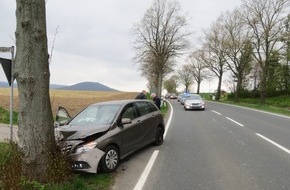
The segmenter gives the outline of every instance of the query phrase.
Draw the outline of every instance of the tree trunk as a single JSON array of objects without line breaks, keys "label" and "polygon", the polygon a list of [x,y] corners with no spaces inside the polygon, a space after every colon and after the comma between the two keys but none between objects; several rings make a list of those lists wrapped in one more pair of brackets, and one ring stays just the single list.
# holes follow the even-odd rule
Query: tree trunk
[{"label": "tree trunk", "polygon": [[201,82],[199,81],[198,80],[197,87],[197,94],[201,93],[200,92],[200,86]]},{"label": "tree trunk", "polygon": [[220,71],[219,76],[218,86],[217,89],[216,100],[219,101],[221,96],[221,89],[222,79],[223,73],[222,75],[223,71]]},{"label": "tree trunk", "polygon": [[160,98],[162,94],[162,74],[159,74],[158,76],[158,80],[157,93],[157,94]]},{"label": "tree trunk", "polygon": [[242,76],[238,76],[236,89],[234,101],[237,102],[239,102],[241,90],[242,88],[242,79],[243,81]]},{"label": "tree trunk", "polygon": [[265,105],[266,100],[266,96],[267,80],[267,71],[266,73],[267,68],[264,68],[263,70],[261,83],[260,92],[260,105]]},{"label": "tree trunk", "polygon": [[22,172],[29,180],[36,180],[41,182],[45,182],[52,152],[55,144],[54,139],[54,134],[53,119],[49,94],[49,79],[50,75],[49,70],[46,28],[46,19],[45,0],[16,0],[16,15],[17,19],[16,38],[16,44],[17,50],[15,63],[15,74],[18,86],[19,100],[19,128],[18,132],[20,149],[23,155],[23,165]]}]

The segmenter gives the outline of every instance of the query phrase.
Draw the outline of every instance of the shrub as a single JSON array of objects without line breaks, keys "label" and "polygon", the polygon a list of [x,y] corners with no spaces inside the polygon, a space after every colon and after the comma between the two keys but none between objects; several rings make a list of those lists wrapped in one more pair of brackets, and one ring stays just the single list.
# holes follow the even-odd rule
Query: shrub
[{"label": "shrub", "polygon": [[13,143],[8,144],[6,143],[1,143],[0,150],[2,154],[1,153],[0,164],[0,189],[21,189],[21,183],[20,185],[21,177],[21,165],[22,161],[20,152],[18,149],[17,144]]}]

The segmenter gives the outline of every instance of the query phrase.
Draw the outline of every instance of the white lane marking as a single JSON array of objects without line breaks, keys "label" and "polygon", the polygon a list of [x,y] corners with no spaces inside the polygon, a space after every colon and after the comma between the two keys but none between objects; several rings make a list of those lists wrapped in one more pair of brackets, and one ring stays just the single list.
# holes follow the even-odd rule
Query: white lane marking
[{"label": "white lane marking", "polygon": [[158,150],[155,150],[153,153],[142,174],[134,188],[134,190],[142,190],[145,183],[149,174],[154,163],[156,159],[159,152]]},{"label": "white lane marking", "polygon": [[173,113],[173,108],[169,101],[165,101],[170,105],[171,112],[166,125],[165,127],[164,138],[165,140],[166,135],[170,125]]},{"label": "white lane marking", "polygon": [[213,112],[219,115],[223,115],[222,114],[214,110],[210,110]]},{"label": "white lane marking", "polygon": [[[143,187],[147,179],[155,161],[159,152],[158,150],[155,150],[152,155],[148,162],[137,183],[134,188],[134,190],[142,190]],[[167,123],[165,127],[164,138],[165,140],[166,135],[170,125],[173,113],[173,108],[169,101],[165,101],[170,105],[171,112],[168,119]]]},{"label": "white lane marking", "polygon": [[226,117],[227,119],[233,122],[242,127],[244,127],[244,125],[228,117]]},{"label": "white lane marking", "polygon": [[274,145],[287,153],[290,154],[290,150],[284,147],[273,141],[262,135],[258,133],[255,134],[260,137]]}]

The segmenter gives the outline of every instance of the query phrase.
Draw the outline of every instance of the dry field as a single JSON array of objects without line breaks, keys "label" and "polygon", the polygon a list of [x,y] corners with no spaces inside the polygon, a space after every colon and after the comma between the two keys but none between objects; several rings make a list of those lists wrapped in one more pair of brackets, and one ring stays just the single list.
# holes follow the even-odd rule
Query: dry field
[{"label": "dry field", "polygon": [[[61,90],[50,90],[50,96],[53,114],[55,114],[59,106],[65,107],[72,116],[79,112],[87,106],[93,103],[110,100],[130,99],[134,99],[138,92],[120,92],[86,91],[81,91]],[[10,102],[10,88],[0,88],[0,107],[9,110]],[[14,89],[14,111],[18,112],[19,105],[18,94],[17,89]]]}]

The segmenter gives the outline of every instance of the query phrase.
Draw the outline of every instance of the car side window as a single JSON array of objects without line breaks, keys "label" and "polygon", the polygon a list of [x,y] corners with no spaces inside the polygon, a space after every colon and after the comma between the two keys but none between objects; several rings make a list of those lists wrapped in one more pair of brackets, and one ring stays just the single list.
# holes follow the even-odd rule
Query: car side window
[{"label": "car side window", "polygon": [[148,106],[149,106],[151,112],[157,111],[158,109],[152,104],[148,102]]},{"label": "car side window", "polygon": [[152,112],[152,110],[149,104],[150,103],[144,102],[137,102],[136,104],[138,107],[139,111],[141,115],[145,115]]},{"label": "car side window", "polygon": [[136,109],[134,105],[132,104],[126,108],[125,109],[122,115],[122,118],[130,118],[132,120],[138,117],[138,114]]}]

